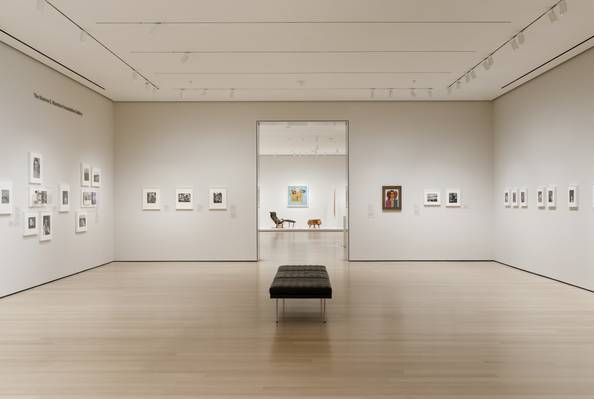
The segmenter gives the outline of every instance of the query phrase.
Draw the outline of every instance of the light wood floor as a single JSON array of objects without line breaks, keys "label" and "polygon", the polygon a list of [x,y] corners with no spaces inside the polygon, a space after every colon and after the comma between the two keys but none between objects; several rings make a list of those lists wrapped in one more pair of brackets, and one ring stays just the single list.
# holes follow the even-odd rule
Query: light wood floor
[{"label": "light wood floor", "polygon": [[[344,263],[339,233],[262,233],[262,254],[265,260],[259,263],[117,263],[0,300],[0,398],[167,398],[228,397],[279,398],[301,397],[402,398],[594,398],[594,294],[491,263]],[[267,290],[277,264],[303,261],[327,264],[336,298],[328,302],[328,324],[319,323],[317,301],[288,301],[288,320],[274,324],[274,302],[267,298]]]}]

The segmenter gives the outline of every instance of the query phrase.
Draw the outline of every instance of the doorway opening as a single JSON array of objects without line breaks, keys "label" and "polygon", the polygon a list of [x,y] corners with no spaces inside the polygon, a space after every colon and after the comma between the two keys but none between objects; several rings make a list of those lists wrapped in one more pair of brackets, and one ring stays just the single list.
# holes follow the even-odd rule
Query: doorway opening
[{"label": "doorway opening", "polygon": [[257,126],[258,136],[257,200],[258,256],[261,260],[274,259],[292,261],[315,261],[309,257],[348,259],[348,121],[260,121]]}]

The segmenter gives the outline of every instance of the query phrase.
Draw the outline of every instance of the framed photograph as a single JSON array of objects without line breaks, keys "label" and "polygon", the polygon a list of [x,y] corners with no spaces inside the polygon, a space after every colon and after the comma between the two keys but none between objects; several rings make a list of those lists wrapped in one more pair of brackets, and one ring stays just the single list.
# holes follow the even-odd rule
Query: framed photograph
[{"label": "framed photograph", "polygon": [[29,186],[29,207],[46,207],[49,203],[49,194],[47,188],[39,186]]},{"label": "framed photograph", "polygon": [[382,186],[382,209],[385,211],[401,211],[402,207],[402,186]]},{"label": "framed photograph", "polygon": [[189,188],[177,187],[176,190],[176,210],[194,210],[193,199],[193,189]]},{"label": "framed photograph", "polygon": [[570,186],[568,189],[568,203],[569,209],[576,210],[579,208],[579,202],[578,204],[579,198],[579,190],[578,186]]},{"label": "framed photograph", "polygon": [[81,186],[86,187],[90,187],[91,185],[91,169],[90,165],[83,163],[81,165]]},{"label": "framed photograph", "polygon": [[536,206],[541,209],[546,207],[546,188],[544,187],[538,187],[536,193]]},{"label": "framed photograph", "polygon": [[37,213],[29,212],[23,212],[23,236],[27,237],[28,236],[34,236],[38,234],[39,230],[39,216]]},{"label": "framed photograph", "polygon": [[85,212],[79,211],[81,212],[76,212],[76,216],[75,220],[76,220],[75,232],[78,233],[86,232],[88,228],[88,219],[87,212]]},{"label": "framed photograph", "polygon": [[514,189],[511,190],[511,203],[513,207],[518,207],[519,205],[519,199],[518,190],[514,188]]},{"label": "framed photograph", "polygon": [[209,210],[227,210],[227,192],[226,188],[209,188]]},{"label": "framed photograph", "polygon": [[519,204],[521,208],[527,208],[528,206],[528,190],[525,188],[523,188],[519,190]]},{"label": "framed photograph", "polygon": [[0,215],[7,215],[12,214],[13,210],[13,195],[12,182],[6,181],[2,181],[4,182],[0,182]]},{"label": "framed photograph", "polygon": [[546,195],[546,202],[548,209],[552,209],[556,208],[556,198],[557,196],[556,191],[556,187],[552,186],[551,186],[547,188]]},{"label": "framed photograph", "polygon": [[287,207],[292,208],[308,208],[308,201],[309,193],[308,186],[302,185],[289,185],[288,188],[287,203]]},{"label": "framed photograph", "polygon": [[446,206],[449,207],[461,207],[461,191],[458,189],[448,189],[446,192],[447,199]]},{"label": "framed photograph", "polygon": [[82,188],[81,191],[81,201],[80,206],[83,208],[90,208],[93,206],[92,203],[92,190],[91,190],[87,188]]},{"label": "framed photograph", "polygon": [[161,210],[160,193],[160,188],[143,188],[142,193],[142,209],[145,210],[157,210],[157,211]]},{"label": "framed photograph", "polygon": [[61,184],[59,187],[59,196],[58,194],[59,202],[59,212],[69,212],[70,210],[70,186],[66,184]]},{"label": "framed photograph", "polygon": [[32,184],[43,184],[43,164],[42,155],[38,153],[30,152],[29,155],[29,165],[30,175],[29,182]]},{"label": "framed photograph", "polygon": [[504,206],[506,207],[510,207],[511,205],[511,200],[510,195],[511,191],[510,189],[506,189],[504,193]]},{"label": "framed photograph", "polygon": [[424,205],[427,206],[441,206],[441,192],[438,190],[426,190],[424,193]]},{"label": "framed photograph", "polygon": [[97,208],[98,198],[98,192],[94,190],[91,190],[91,207],[95,208],[96,206]]},{"label": "framed photograph", "polygon": [[40,230],[39,241],[48,241],[52,239],[52,212],[40,212]]},{"label": "framed photograph", "polygon": [[91,178],[91,186],[97,188],[101,187],[102,177],[101,170],[102,169],[93,167],[92,169]]}]

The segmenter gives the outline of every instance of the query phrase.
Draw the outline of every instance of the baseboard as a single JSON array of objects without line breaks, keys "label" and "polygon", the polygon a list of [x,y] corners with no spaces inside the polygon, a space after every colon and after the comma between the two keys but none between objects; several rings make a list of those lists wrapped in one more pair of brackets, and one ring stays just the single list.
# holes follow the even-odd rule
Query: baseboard
[{"label": "baseboard", "polygon": [[111,261],[106,263],[95,266],[67,275],[39,284],[26,288],[20,290],[6,295],[0,296],[0,299],[2,299],[36,288],[68,278],[86,272],[111,264],[116,261]]},{"label": "baseboard", "polygon": [[210,260],[206,259],[196,260],[173,260],[169,259],[165,260],[156,260],[114,260],[113,263],[254,263],[259,261],[255,259],[245,260]]},{"label": "baseboard", "polygon": [[431,262],[438,263],[443,263],[454,262],[463,263],[467,262],[469,263],[490,262],[494,261],[490,259],[462,259],[464,260],[456,259],[414,259],[382,260],[366,260],[358,259],[356,260],[349,260],[349,262],[354,263],[364,262],[367,263],[414,263],[416,262],[421,263],[425,262],[427,263]]},{"label": "baseboard", "polygon": [[261,229],[257,231],[260,232],[288,232],[286,233],[293,232],[314,232],[312,231],[321,232],[344,232],[344,230],[342,229],[333,229],[311,228],[287,228],[285,229]]},{"label": "baseboard", "polygon": [[524,272],[543,278],[567,285],[576,288],[587,291],[594,294],[594,290],[593,290],[580,286],[570,283],[557,279],[544,275],[534,272],[528,270],[502,262],[495,260],[491,261],[506,267],[512,268],[516,270]]}]

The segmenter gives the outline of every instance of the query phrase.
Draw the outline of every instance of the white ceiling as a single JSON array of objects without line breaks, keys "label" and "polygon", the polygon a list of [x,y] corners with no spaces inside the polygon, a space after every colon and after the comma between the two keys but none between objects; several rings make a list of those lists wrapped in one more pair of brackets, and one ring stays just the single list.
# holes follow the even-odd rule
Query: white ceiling
[{"label": "white ceiling", "polygon": [[[516,52],[508,44],[494,54],[495,63],[491,71],[477,68],[477,78],[449,95],[446,88],[559,0],[294,0],[125,0],[50,0],[42,7],[43,0],[2,0],[0,28],[99,85],[102,89],[34,51],[5,34],[0,33],[1,40],[115,101],[178,101],[183,100],[187,101],[376,100],[491,100],[592,46],[594,40],[585,43],[506,88],[502,87],[594,34],[594,0],[566,0],[570,10],[554,24],[544,17],[526,30],[526,43]],[[157,86],[158,90],[145,89],[144,78],[133,79],[132,71],[124,61]],[[80,29],[55,9],[52,5],[106,46],[107,50],[89,36],[81,42]],[[190,52],[186,63],[180,61],[186,52]],[[410,88],[417,88],[413,98]],[[433,88],[431,98],[427,88]]]},{"label": "white ceiling", "polygon": [[308,156],[313,155],[317,156],[346,155],[346,137],[347,131],[346,122],[329,122],[317,121],[311,122],[299,121],[297,122],[259,122],[259,155],[279,155]]}]

